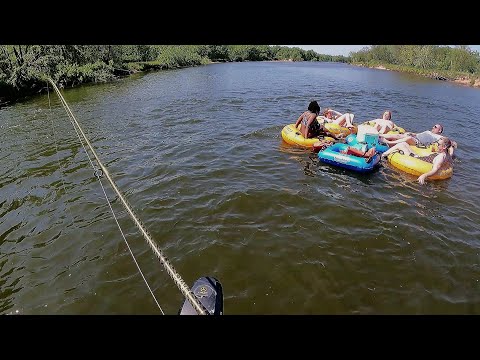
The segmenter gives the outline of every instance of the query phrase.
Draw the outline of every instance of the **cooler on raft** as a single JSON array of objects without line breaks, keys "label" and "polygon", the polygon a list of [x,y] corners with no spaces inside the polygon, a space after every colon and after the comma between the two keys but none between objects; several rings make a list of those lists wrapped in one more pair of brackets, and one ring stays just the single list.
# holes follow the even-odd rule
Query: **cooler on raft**
[{"label": "cooler on raft", "polygon": [[382,153],[389,149],[388,145],[379,143],[379,138],[380,134],[378,132],[374,127],[367,125],[358,125],[358,130],[357,135],[351,134],[345,139],[347,144],[351,146],[361,150],[365,152],[369,149],[375,146],[378,153]]},{"label": "cooler on raft", "polygon": [[379,142],[379,134],[377,130],[373,127],[369,125],[363,125],[363,124],[358,126],[357,137],[357,142],[359,143],[363,143],[361,144],[367,148],[363,151],[365,151],[372,147],[377,146]]}]

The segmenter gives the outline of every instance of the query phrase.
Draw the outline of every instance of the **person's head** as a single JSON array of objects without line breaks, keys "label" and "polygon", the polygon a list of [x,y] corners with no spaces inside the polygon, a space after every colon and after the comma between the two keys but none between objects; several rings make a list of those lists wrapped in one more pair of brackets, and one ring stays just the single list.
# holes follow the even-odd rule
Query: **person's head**
[{"label": "person's head", "polygon": [[323,115],[325,117],[330,118],[332,117],[332,113],[331,109],[327,108],[325,110],[324,108]]},{"label": "person's head", "polygon": [[438,148],[439,152],[446,151],[452,146],[452,143],[450,139],[446,137],[443,137],[438,140]]},{"label": "person's head", "polygon": [[443,126],[441,124],[437,124],[432,127],[432,133],[439,134],[443,133]]},{"label": "person's head", "polygon": [[392,114],[390,110],[386,110],[383,114],[382,118],[386,120],[391,120]]},{"label": "person's head", "polygon": [[317,102],[318,101],[311,101],[308,107],[308,109],[309,111],[318,115],[320,112],[320,107]]}]

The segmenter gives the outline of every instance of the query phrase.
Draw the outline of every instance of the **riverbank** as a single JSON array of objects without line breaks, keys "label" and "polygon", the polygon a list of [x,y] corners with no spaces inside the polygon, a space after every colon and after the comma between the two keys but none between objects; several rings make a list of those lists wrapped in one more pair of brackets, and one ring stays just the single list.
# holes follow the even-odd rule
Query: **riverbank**
[{"label": "riverbank", "polygon": [[351,65],[389,71],[395,71],[399,72],[412,73],[417,75],[426,77],[437,80],[453,82],[462,85],[476,88],[480,88],[480,77],[471,74],[455,72],[451,71],[433,70],[426,69],[422,70],[415,68],[411,68],[403,66],[399,66],[391,64],[377,64],[351,63]]},{"label": "riverbank", "polygon": [[[373,63],[367,64],[366,63],[351,63],[351,65],[389,71],[394,71],[410,73],[442,81],[447,81],[456,83],[465,86],[480,88],[480,78],[468,73],[462,73],[450,71],[444,71],[424,70],[391,64]],[[191,62],[186,65],[178,63],[171,63],[160,61],[128,62],[124,64],[125,68],[113,68],[112,78],[107,81],[113,81],[141,72],[178,69],[220,63],[225,61],[208,60],[204,58],[195,62]],[[13,103],[27,99],[31,96],[39,93],[46,92],[46,87],[42,88],[34,87],[20,90],[9,86],[4,83],[0,83],[0,108],[10,105]],[[289,62],[294,61],[291,59],[283,59],[279,60],[263,60],[267,62]],[[84,82],[74,83],[63,87],[73,87],[91,82]],[[107,82],[106,81],[93,81],[93,83]]]},{"label": "riverbank", "polygon": [[[67,85],[59,83],[59,88],[71,88],[87,84],[103,83],[118,80],[134,74],[145,72],[181,69],[205,65],[223,63],[227,61],[212,60],[205,58],[203,58],[197,61],[188,63],[187,65],[178,62],[152,61],[148,61],[130,62],[123,64],[123,68],[113,67],[111,75],[108,79],[104,77],[100,80],[94,81],[89,81],[77,82],[73,81]],[[0,82],[0,108],[19,102],[26,100],[34,95],[47,92],[47,86],[42,87],[39,85],[29,88],[17,89],[3,82]]]},{"label": "riverbank", "polygon": [[[114,68],[110,78],[106,80],[94,81],[74,82],[62,88],[71,88],[83,85],[109,82],[121,79],[137,73],[153,71],[170,70],[179,69],[198,66],[219,63],[218,61],[203,61],[196,64],[185,65],[171,64],[166,64],[154,61],[150,61],[148,62],[136,62],[126,63],[124,68]],[[0,90],[3,90],[0,94],[0,108],[10,105],[14,103],[23,101],[28,99],[34,95],[47,92],[47,87],[36,87],[21,89],[17,89],[4,83],[0,83]]]},{"label": "riverbank", "polygon": [[[203,59],[197,63],[193,63],[186,65],[181,65],[177,63],[172,63],[166,64],[160,61],[151,61],[133,62],[125,63],[123,68],[112,68],[112,72],[111,77],[107,80],[95,81],[73,82],[68,85],[57,84],[61,88],[71,88],[89,84],[96,84],[110,82],[122,79],[131,75],[145,72],[181,69],[206,65],[223,63],[227,61]],[[27,100],[35,95],[47,92],[47,86],[41,87],[39,85],[29,88],[17,89],[14,87],[3,82],[0,82],[0,109],[18,102],[21,102]],[[265,61],[286,62],[291,60],[267,60]]]}]

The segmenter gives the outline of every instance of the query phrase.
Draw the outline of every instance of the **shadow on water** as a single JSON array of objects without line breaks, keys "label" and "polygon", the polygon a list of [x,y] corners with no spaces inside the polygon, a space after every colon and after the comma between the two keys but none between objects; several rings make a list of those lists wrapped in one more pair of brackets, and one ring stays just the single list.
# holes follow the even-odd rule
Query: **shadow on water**
[{"label": "shadow on water", "polygon": [[305,175],[312,177],[330,175],[331,180],[332,179],[345,176],[359,181],[367,185],[372,184],[375,178],[377,173],[381,171],[382,166],[380,162],[370,171],[365,173],[356,172],[356,171],[323,163],[318,157],[318,152],[315,152],[309,149],[302,148],[287,144],[283,141],[278,150],[284,153],[298,156],[291,157],[302,164]]}]

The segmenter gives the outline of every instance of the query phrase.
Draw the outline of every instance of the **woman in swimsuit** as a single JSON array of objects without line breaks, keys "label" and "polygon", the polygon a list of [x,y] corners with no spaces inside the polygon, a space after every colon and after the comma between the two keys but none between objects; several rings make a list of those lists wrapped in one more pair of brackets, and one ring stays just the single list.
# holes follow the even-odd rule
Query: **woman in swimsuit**
[{"label": "woman in swimsuit", "polygon": [[426,179],[426,178],[433,175],[437,173],[438,170],[446,168],[452,166],[452,159],[449,150],[452,146],[452,141],[446,137],[442,137],[438,142],[438,151],[432,153],[426,156],[419,156],[414,153],[406,142],[402,142],[395,145],[386,151],[381,155],[381,158],[384,159],[390,154],[394,152],[403,152],[403,154],[412,156],[424,161],[431,163],[433,166],[431,170],[423,174],[418,177],[418,182],[423,185]]},{"label": "woman in swimsuit", "polygon": [[353,128],[353,124],[354,114],[350,113],[347,113],[343,114],[339,112],[329,108],[328,108],[323,111],[322,116],[319,116],[326,122],[333,123],[337,124],[342,127]]},{"label": "woman in swimsuit", "polygon": [[319,135],[321,128],[319,123],[316,119],[320,112],[320,107],[316,101],[311,101],[308,107],[308,110],[301,114],[295,124],[296,129],[300,123],[301,125],[300,131],[304,138],[313,138]]},{"label": "woman in swimsuit", "polygon": [[377,119],[369,121],[369,122],[379,133],[380,134],[385,134],[390,131],[396,126],[393,121],[391,121],[392,114],[390,110],[386,110],[383,114],[381,119]]}]

